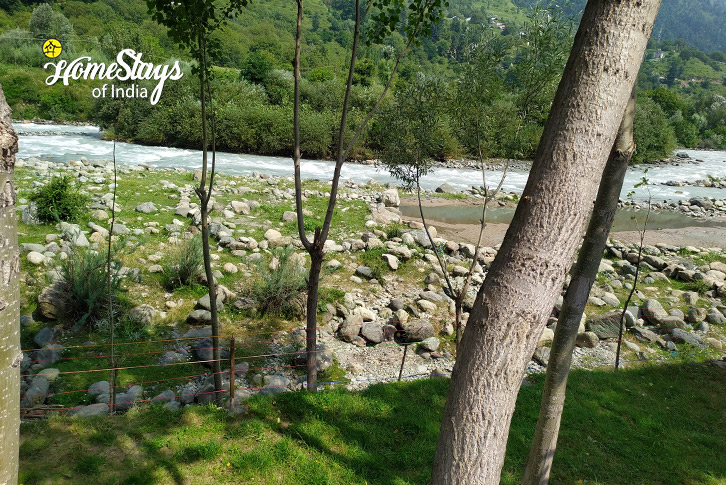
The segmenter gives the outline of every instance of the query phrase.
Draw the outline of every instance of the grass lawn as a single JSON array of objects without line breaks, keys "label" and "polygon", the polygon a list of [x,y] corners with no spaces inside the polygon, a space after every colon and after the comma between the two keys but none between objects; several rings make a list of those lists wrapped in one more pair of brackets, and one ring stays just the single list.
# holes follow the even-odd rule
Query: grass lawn
[{"label": "grass lawn", "polygon": [[[359,394],[338,390],[311,395],[302,392],[252,398],[248,414],[229,418],[225,412],[211,407],[191,407],[174,413],[155,406],[138,408],[121,417],[85,419],[58,417],[21,425],[21,483],[172,484],[260,483],[271,484],[343,484],[352,483],[385,484],[428,483],[448,381],[438,379],[376,385]],[[726,372],[706,363],[649,365],[617,372],[575,370],[571,375],[558,449],[553,465],[552,483],[646,484],[726,484]],[[544,375],[532,377],[533,384],[521,388],[511,429],[502,482],[511,485],[520,479],[538,411]]]}]

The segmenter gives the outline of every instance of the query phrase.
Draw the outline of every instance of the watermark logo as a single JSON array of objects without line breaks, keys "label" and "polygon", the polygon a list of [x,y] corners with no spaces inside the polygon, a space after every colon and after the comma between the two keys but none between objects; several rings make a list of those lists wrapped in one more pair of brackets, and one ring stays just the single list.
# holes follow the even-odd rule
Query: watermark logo
[{"label": "watermark logo", "polygon": [[[87,56],[80,57],[71,61],[61,60],[57,62],[49,62],[44,65],[44,69],[53,69],[54,73],[46,78],[45,83],[50,86],[59,81],[68,86],[71,80],[105,80],[122,82],[131,81],[146,81],[153,80],[157,82],[149,94],[148,89],[137,84],[116,85],[111,83],[92,89],[92,96],[96,98],[106,98],[107,94],[112,98],[147,98],[152,106],[158,103],[163,90],[166,80],[177,80],[184,76],[178,60],[172,65],[151,63],[142,61],[143,54],[132,49],[124,49],[116,56],[116,61],[108,64],[104,63],[92,62],[92,58]],[[49,51],[56,55],[45,54],[53,59],[59,55],[61,47],[59,42],[55,41],[57,45],[57,50]]]},{"label": "watermark logo", "polygon": [[54,39],[49,39],[44,42],[43,47],[43,51],[44,55],[50,58],[56,58],[61,54],[62,50],[62,45],[58,40]]}]

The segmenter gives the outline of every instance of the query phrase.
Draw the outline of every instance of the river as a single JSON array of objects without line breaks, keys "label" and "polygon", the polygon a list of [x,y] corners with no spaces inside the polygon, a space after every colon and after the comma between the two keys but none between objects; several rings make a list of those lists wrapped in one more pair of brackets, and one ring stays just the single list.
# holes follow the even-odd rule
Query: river
[{"label": "river", "polygon": [[[101,138],[98,127],[24,123],[14,125],[19,134],[19,158],[35,157],[58,162],[77,160],[84,156],[91,160],[106,160],[112,157],[113,142]],[[709,175],[721,178],[726,176],[726,151],[683,150],[691,157],[702,162],[696,163],[650,165],[646,176],[651,185],[636,191],[636,198],[645,199],[650,196],[655,200],[670,200],[702,196],[722,198],[726,197],[726,190],[694,187],[671,187],[659,184],[672,180],[693,181],[705,178]],[[118,163],[145,164],[155,167],[178,167],[190,170],[201,168],[201,152],[197,150],[139,145],[118,142],[116,151]],[[220,172],[232,175],[250,174],[254,171],[277,175],[292,176],[292,162],[290,158],[217,152],[217,168]],[[481,173],[477,170],[440,168],[422,179],[422,187],[432,189],[446,182],[459,189],[480,184]],[[373,165],[345,164],[342,171],[343,178],[364,182],[372,178],[384,182],[395,181],[388,173]],[[316,160],[302,160],[302,177],[323,180],[331,179],[334,166],[332,162]],[[503,186],[506,191],[522,192],[529,173],[521,171],[510,171]],[[643,177],[645,169],[636,167],[628,170],[622,194],[623,199]],[[501,173],[492,170],[487,176],[490,183],[496,184]]]}]

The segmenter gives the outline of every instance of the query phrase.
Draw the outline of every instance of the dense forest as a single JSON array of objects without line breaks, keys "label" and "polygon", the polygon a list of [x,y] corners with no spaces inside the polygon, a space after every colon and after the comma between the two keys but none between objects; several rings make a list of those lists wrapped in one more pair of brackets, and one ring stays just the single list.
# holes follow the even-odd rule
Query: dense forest
[{"label": "dense forest", "polygon": [[[123,138],[140,143],[199,147],[197,81],[191,73],[188,53],[179,49],[150,17],[144,0],[65,1],[53,4],[0,0],[0,78],[15,118],[94,122]],[[427,135],[437,140],[431,155],[440,159],[469,156],[481,149],[486,157],[531,158],[538,141],[571,44],[580,1],[558,8],[545,8],[530,0],[456,0],[448,7],[444,19],[402,59],[392,96],[387,97],[379,116],[362,135],[352,155],[373,158],[389,142],[389,130],[411,97],[427,93],[417,105],[438,121]],[[295,9],[280,0],[254,1],[216,37],[214,52],[213,107],[217,121],[219,149],[238,152],[289,155],[292,147],[292,59],[294,44]],[[699,29],[708,33],[711,45],[684,35],[687,40],[670,38],[676,31],[662,27],[651,41],[638,79],[639,97],[636,124],[637,162],[664,159],[676,147],[726,148],[726,55],[720,50],[703,51],[693,45],[720,46],[719,31],[704,20]],[[301,115],[303,157],[328,158],[334,148],[352,32],[354,3],[341,0],[308,0],[305,11],[302,58]],[[103,81],[87,81],[47,86],[41,43],[51,36],[63,42],[62,60],[90,55],[94,62],[112,63],[121,49],[130,48],[142,53],[146,62],[164,63],[172,59],[180,59],[186,75],[179,81],[167,82],[159,104],[152,106],[147,99],[92,98],[90,92]],[[358,55],[348,123],[357,125],[379,95],[405,42],[403,32],[394,32],[380,42],[373,42],[364,22],[364,45]],[[477,119],[460,117],[472,89],[477,89],[484,101]],[[664,4],[660,24],[666,24],[688,1]],[[712,20],[720,7],[714,2],[700,2],[703,8],[689,8]],[[478,139],[471,137],[473,123],[480,127]]]}]

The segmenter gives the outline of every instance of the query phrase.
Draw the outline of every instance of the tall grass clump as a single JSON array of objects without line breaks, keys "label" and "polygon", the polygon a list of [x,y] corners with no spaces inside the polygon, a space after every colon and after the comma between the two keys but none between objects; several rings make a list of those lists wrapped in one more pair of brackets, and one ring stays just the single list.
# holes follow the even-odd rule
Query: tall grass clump
[{"label": "tall grass clump", "polygon": [[42,222],[49,223],[54,223],[60,221],[73,222],[79,219],[86,211],[89,198],[80,192],[78,188],[73,182],[70,176],[66,175],[55,176],[45,185],[39,188],[31,194],[30,200],[36,203],[38,217]]},{"label": "tall grass clump", "polygon": [[274,249],[272,262],[268,264],[261,260],[258,265],[259,280],[252,289],[252,295],[257,304],[258,311],[263,314],[271,314],[289,318],[298,318],[303,316],[305,307],[306,271],[296,258],[293,249],[287,247]]},{"label": "tall grass clump", "polygon": [[[87,322],[94,323],[106,317],[109,303],[109,298],[107,274],[107,262],[106,255],[90,249],[76,248],[67,258],[61,262],[60,271],[61,280],[66,294],[66,313],[77,321],[76,326],[81,326]],[[121,289],[120,262],[111,259],[111,298],[117,303],[119,293]]]},{"label": "tall grass clump", "polygon": [[198,284],[203,274],[203,254],[202,241],[200,237],[196,237],[186,240],[177,246],[168,254],[162,277],[162,282],[165,288],[172,290],[184,286],[191,287]]}]

